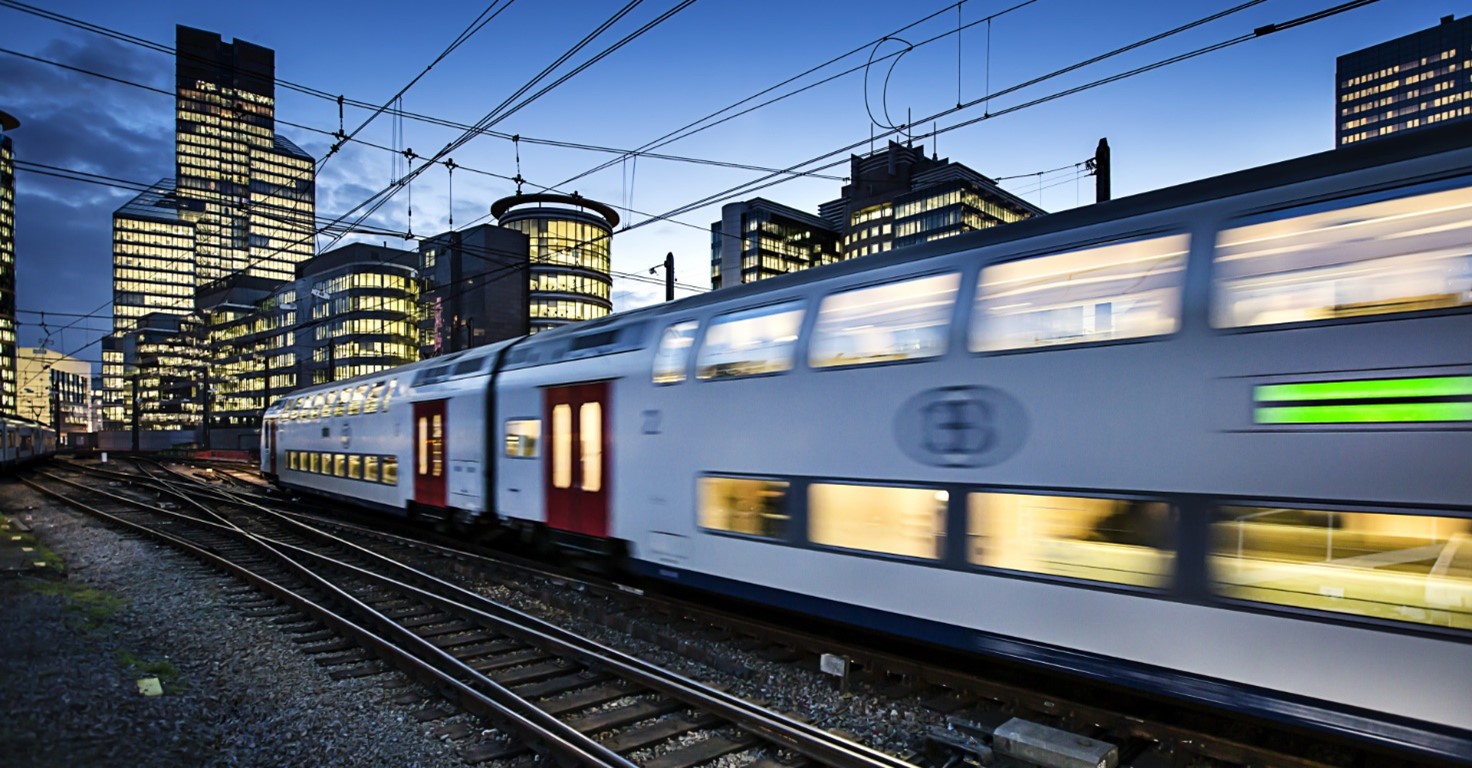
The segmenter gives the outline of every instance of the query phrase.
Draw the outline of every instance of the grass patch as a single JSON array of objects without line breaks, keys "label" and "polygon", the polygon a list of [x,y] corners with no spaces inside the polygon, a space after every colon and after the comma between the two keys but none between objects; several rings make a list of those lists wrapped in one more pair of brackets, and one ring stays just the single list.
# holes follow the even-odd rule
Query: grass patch
[{"label": "grass patch", "polygon": [[166,658],[159,660],[151,661],[140,658],[128,651],[119,652],[119,663],[135,675],[157,677],[164,688],[165,693],[179,693],[187,688],[181,679],[181,673],[173,662]]},{"label": "grass patch", "polygon": [[106,627],[109,621],[126,603],[117,596],[65,580],[32,580],[27,582],[30,589],[38,594],[64,598],[69,615],[68,625],[77,630],[85,632],[97,631]]}]

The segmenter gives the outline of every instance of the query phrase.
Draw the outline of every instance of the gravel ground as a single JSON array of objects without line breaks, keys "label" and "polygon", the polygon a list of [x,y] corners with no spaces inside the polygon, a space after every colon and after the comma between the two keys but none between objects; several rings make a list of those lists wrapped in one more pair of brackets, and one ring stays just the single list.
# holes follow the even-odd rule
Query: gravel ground
[{"label": "gravel ground", "polygon": [[[40,542],[60,556],[67,570],[64,579],[0,573],[0,763],[13,768],[53,766],[462,766],[457,745],[430,735],[441,723],[416,724],[411,719],[414,710],[435,702],[404,706],[392,700],[413,688],[396,673],[338,681],[299,650],[281,628],[227,604],[227,595],[238,583],[161,546],[123,535],[84,516],[59,507],[15,482],[0,483],[0,512],[29,524]],[[162,679],[165,695],[150,697],[139,694],[136,681],[152,671]]]}]

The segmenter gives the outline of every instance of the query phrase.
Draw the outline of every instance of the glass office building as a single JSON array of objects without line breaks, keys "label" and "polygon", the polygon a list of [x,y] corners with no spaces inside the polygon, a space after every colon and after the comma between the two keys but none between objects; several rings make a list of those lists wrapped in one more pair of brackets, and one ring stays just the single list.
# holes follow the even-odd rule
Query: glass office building
[{"label": "glass office building", "polygon": [[18,120],[0,110],[0,414],[14,414],[17,410],[17,378],[15,300],[15,203],[13,142],[8,133],[18,127]]},{"label": "glass office building", "polygon": [[1348,145],[1403,131],[1455,120],[1472,120],[1472,17],[1445,16],[1437,26],[1338,57],[1336,71],[1336,146]]},{"label": "glass office building", "polygon": [[620,217],[611,207],[579,196],[546,193],[517,195],[496,201],[490,209],[502,227],[524,233],[529,238],[529,332],[535,333],[575,322],[605,317],[612,312],[610,248],[611,234]]}]

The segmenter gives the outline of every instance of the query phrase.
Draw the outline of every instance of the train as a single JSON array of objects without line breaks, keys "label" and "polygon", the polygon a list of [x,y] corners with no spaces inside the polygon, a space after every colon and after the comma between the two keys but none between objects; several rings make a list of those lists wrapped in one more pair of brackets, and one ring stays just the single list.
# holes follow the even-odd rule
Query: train
[{"label": "train", "polygon": [[1391,137],[621,313],[288,394],[263,415],[261,471],[283,487],[389,512],[507,528],[535,541],[617,557],[637,575],[976,654],[1021,662],[1431,758],[1472,758],[1472,175],[1472,131],[1454,127]]},{"label": "train", "polygon": [[34,421],[13,416],[0,416],[0,474],[12,473],[21,467],[50,458],[57,452],[57,434],[53,427]]}]

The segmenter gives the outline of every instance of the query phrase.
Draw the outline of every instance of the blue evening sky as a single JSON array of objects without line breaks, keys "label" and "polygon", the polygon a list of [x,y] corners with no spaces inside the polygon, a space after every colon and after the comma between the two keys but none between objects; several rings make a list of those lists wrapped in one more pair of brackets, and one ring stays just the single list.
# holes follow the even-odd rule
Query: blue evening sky
[{"label": "blue evening sky", "polygon": [[[1240,4],[1212,2],[1038,0],[960,33],[918,45],[957,28],[958,13],[951,2],[700,0],[494,127],[523,137],[632,149],[842,54],[861,50],[770,95],[787,92],[865,63],[876,41],[891,33],[916,46],[893,67],[887,61],[870,68],[869,106],[881,122],[923,118],[1084,60]],[[1005,180],[1002,186],[1053,212],[1092,201],[1093,180],[1073,171],[1105,136],[1113,149],[1115,197],[1332,149],[1335,56],[1437,24],[1440,16],[1472,14],[1472,0],[1384,0],[1364,8],[1266,36],[1131,78],[941,134],[938,153],[996,178],[1069,167],[1061,172]],[[481,2],[115,2],[56,0],[47,9],[172,47],[176,23],[273,48],[278,78],[379,104],[415,76],[486,6]],[[21,172],[17,184],[18,306],[22,345],[40,342],[95,362],[99,334],[110,329],[110,216],[132,193]],[[23,121],[12,134],[18,159],[146,182],[173,175],[172,98],[0,53],[0,107]],[[614,270],[643,275],[672,250],[681,284],[709,285],[709,224],[719,217],[719,201],[662,222],[648,219],[760,178],[763,172],[649,158],[627,161],[561,185],[617,155],[521,142],[520,171],[531,191],[554,185],[630,211],[613,243]],[[411,88],[402,103],[410,111],[467,124],[480,119],[621,7],[613,2],[518,0]],[[869,121],[863,69],[656,150],[667,154],[785,169],[883,132]],[[172,91],[172,57],[8,9],[0,9],[0,47]],[[1333,6],[1332,0],[1266,0],[1243,11],[991,101],[994,112]],[[341,214],[393,179],[394,155],[354,144],[329,160],[318,178],[318,215]],[[414,233],[431,234],[446,230],[451,201],[444,169],[434,167],[412,185]],[[455,173],[453,208],[457,227],[485,215],[492,201],[514,192],[511,182],[462,170]],[[509,177],[517,173],[513,142],[483,135],[451,154],[458,165]],[[805,177],[731,199],[761,196],[811,211],[838,194],[841,180]],[[277,118],[330,131],[339,127],[335,103],[278,88]],[[556,77],[677,4],[675,0],[648,0],[555,73]],[[400,144],[428,156],[459,135],[455,129],[405,119]],[[662,287],[617,276],[615,305],[627,309],[660,299]],[[279,124],[277,130],[320,159],[331,141],[323,135]],[[371,223],[396,230],[406,229],[408,194],[400,193]],[[1020,3],[967,1],[958,15],[965,25]],[[375,144],[394,145],[395,122],[384,115],[360,135]],[[921,132],[981,117],[985,104],[915,126]],[[35,311],[86,313],[102,307],[97,319],[47,318],[44,330]],[[356,127],[369,113],[348,108],[347,128]],[[846,161],[823,174],[846,176]],[[890,40],[877,57],[903,48]]]}]

